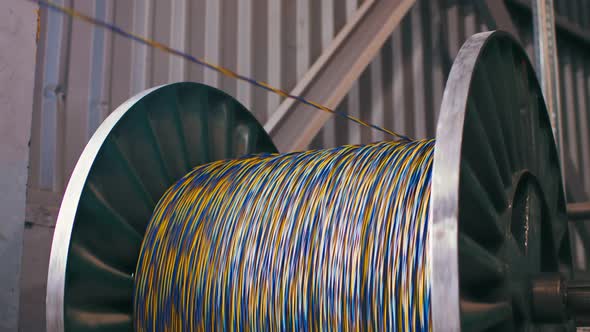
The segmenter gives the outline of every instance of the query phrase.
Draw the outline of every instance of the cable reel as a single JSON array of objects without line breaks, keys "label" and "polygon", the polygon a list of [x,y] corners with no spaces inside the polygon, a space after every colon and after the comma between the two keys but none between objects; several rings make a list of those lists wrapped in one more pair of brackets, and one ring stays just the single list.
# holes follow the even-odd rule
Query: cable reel
[{"label": "cable reel", "polygon": [[[573,280],[570,249],[560,168],[550,124],[535,74],[525,52],[512,37],[502,32],[487,32],[474,35],[463,45],[452,67],[444,94],[437,129],[430,204],[429,255],[432,329],[436,331],[515,330],[542,329],[571,330],[586,322],[588,307],[585,282]],[[251,114],[230,96],[216,89],[195,83],[174,83],[145,91],[125,102],[103,122],[85,148],[73,172],[60,209],[52,247],[47,288],[47,331],[133,331],[133,279],[142,240],[153,209],[165,191],[194,167],[215,161],[253,154],[277,152],[271,140]]]}]

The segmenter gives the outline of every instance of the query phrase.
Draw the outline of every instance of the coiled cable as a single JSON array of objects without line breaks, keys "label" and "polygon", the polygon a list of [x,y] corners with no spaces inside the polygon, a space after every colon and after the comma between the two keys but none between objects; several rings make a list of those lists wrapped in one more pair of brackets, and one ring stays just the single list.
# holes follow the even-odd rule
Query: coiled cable
[{"label": "coiled cable", "polygon": [[360,146],[344,146],[331,149],[281,154],[256,155],[233,160],[222,160],[197,167],[168,190],[157,205],[142,245],[135,278],[134,316],[136,331],[257,330],[414,330],[425,331],[429,329],[429,275],[427,267],[427,247],[431,171],[434,140],[383,142]]}]

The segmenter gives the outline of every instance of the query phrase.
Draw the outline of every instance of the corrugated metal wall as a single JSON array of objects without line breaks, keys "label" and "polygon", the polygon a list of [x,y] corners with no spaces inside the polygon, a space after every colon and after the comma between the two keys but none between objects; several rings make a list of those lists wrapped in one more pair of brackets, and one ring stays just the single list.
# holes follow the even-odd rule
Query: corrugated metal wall
[{"label": "corrugated metal wall", "polygon": [[[170,82],[187,80],[203,82],[220,88],[235,96],[263,122],[280,103],[280,98],[244,83],[223,77],[216,73],[78,21],[73,21],[59,14],[43,12],[37,80],[31,147],[30,187],[32,200],[56,201],[49,193],[61,193],[85,143],[108,113],[129,97],[149,87]],[[59,0],[64,4],[108,21],[113,21],[124,28],[235,69],[240,72],[289,90],[306,71],[359,6],[359,0],[334,1],[206,0],[195,1],[183,0],[158,1],[152,0],[119,1],[111,0],[81,1]],[[487,30],[473,1],[463,0],[428,1],[419,0],[351,90],[339,110],[417,138],[434,136],[437,114],[448,72],[459,47],[471,34]],[[583,178],[584,187],[572,199],[585,198],[590,186],[590,153],[583,149],[589,139],[586,112],[578,111],[590,107],[587,102],[590,78],[587,48],[563,34],[558,34],[566,144],[576,179]],[[323,147],[380,140],[382,135],[341,119],[331,119],[313,142],[312,147]],[[590,25],[590,6],[581,1],[556,1],[556,11],[581,27]],[[529,55],[533,56],[530,15],[516,8],[513,17]]]},{"label": "corrugated metal wall", "polygon": [[[63,191],[75,163],[87,140],[109,112],[132,95],[149,87],[170,82],[187,80],[198,81],[218,87],[235,96],[263,122],[278,105],[280,98],[246,84],[229,79],[161,52],[130,41],[79,21],[73,21],[59,14],[42,12],[43,30],[40,52],[31,149],[30,187],[35,198],[37,190],[59,193]],[[195,1],[173,0],[169,3],[152,0],[121,1],[99,0],[93,2],[60,0],[63,4],[105,20],[114,22],[124,28],[208,59],[288,90],[292,88],[359,6],[359,0],[296,1],[210,0]],[[350,92],[341,110],[415,137],[434,136],[436,117],[448,71],[461,44],[471,34],[485,30],[471,1],[419,1]],[[330,120],[315,142],[314,146],[329,146],[378,140],[383,136],[339,119]]]},{"label": "corrugated metal wall", "polygon": [[[39,59],[31,149],[30,189],[61,193],[86,142],[104,118],[120,104],[131,96],[149,87],[176,81],[197,81],[218,87],[235,96],[263,122],[281,101],[278,97],[194,65],[189,65],[186,61],[112,34],[104,30],[53,12],[43,11]],[[359,6],[360,0],[335,1],[331,0],[322,1],[302,0],[298,1],[250,0],[203,0],[199,1],[179,0],[164,1],[148,0],[123,1],[107,0],[85,1],[60,0],[56,3],[68,6],[103,20],[112,21],[123,28],[189,52],[256,78],[287,89],[292,88]]]},{"label": "corrugated metal wall", "polygon": [[[469,36],[488,29],[481,20],[473,1],[437,1],[419,0],[402,22],[383,47],[381,51],[355,84],[339,110],[415,138],[435,137],[436,121],[446,80],[452,63],[462,44]],[[312,144],[313,147],[329,147],[345,144],[366,143],[384,138],[383,134],[339,118],[334,118],[328,122]]]},{"label": "corrugated metal wall", "polygon": [[[566,148],[567,163],[566,167],[570,201],[589,201],[590,185],[590,128],[589,124],[590,102],[590,45],[563,31],[558,31],[558,52],[560,68],[561,93],[561,106],[563,114],[563,131]],[[581,29],[590,37],[590,2],[583,0],[576,0],[572,1],[555,1],[555,9],[556,15],[566,18],[570,24]]]}]

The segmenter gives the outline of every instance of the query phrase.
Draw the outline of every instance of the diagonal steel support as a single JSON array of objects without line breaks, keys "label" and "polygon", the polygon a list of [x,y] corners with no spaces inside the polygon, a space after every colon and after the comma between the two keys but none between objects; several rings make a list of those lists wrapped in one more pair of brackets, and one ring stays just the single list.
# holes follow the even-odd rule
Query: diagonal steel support
[{"label": "diagonal steel support", "polygon": [[487,25],[490,30],[502,30],[508,32],[513,36],[518,39],[519,35],[517,28],[514,24],[504,0],[479,0],[474,3],[479,6],[481,12]]},{"label": "diagonal steel support", "polygon": [[[382,46],[415,2],[415,0],[375,0],[364,3],[353,18],[338,34],[330,46],[319,58],[296,86],[292,93],[334,109],[344,98],[352,86],[379,51]],[[270,118],[265,126],[266,131],[270,134],[275,144],[281,152],[305,149],[332,114],[313,109],[289,99],[283,102]]]}]

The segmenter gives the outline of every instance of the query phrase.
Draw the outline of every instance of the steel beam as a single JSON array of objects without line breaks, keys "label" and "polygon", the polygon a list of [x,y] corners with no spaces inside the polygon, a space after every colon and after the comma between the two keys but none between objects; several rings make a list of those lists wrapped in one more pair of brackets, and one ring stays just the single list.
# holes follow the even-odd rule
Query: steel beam
[{"label": "steel beam", "polygon": [[[572,22],[565,16],[554,13],[555,25],[560,33],[565,33],[569,36],[583,43],[586,47],[590,47],[590,31]],[[530,1],[524,0],[509,0],[508,3],[524,10],[532,13],[532,6]]]},{"label": "steel beam", "polygon": [[17,331],[19,299],[19,284],[26,201],[26,188],[28,176],[29,145],[32,115],[36,46],[37,18],[36,5],[31,2],[18,0],[4,0],[1,5],[0,16],[0,105],[0,254],[1,267],[0,272],[0,331]]},{"label": "steel beam", "polygon": [[[292,91],[292,93],[334,109],[347,94],[352,85],[356,81],[415,2],[415,0],[374,0],[365,2],[350,21],[337,35],[330,46],[319,58]],[[283,102],[266,123],[265,128],[270,134],[275,144],[281,152],[305,149],[332,114],[309,108],[288,98]]]},{"label": "steel beam", "polygon": [[509,12],[504,1],[502,0],[480,0],[475,2],[480,8],[480,12],[482,13],[487,25],[490,30],[502,30],[508,32],[516,38],[519,39],[519,34],[517,29],[513,22]]},{"label": "steel beam", "polygon": [[[550,118],[553,132],[558,150],[559,158],[563,161],[565,156],[563,147],[562,126],[562,121],[560,105],[560,87],[558,67],[557,47],[555,33],[555,26],[553,4],[553,0],[535,0],[533,6],[533,18],[535,59],[537,75],[541,86]],[[562,171],[562,177],[565,186],[565,180],[564,167],[561,167]]]}]

